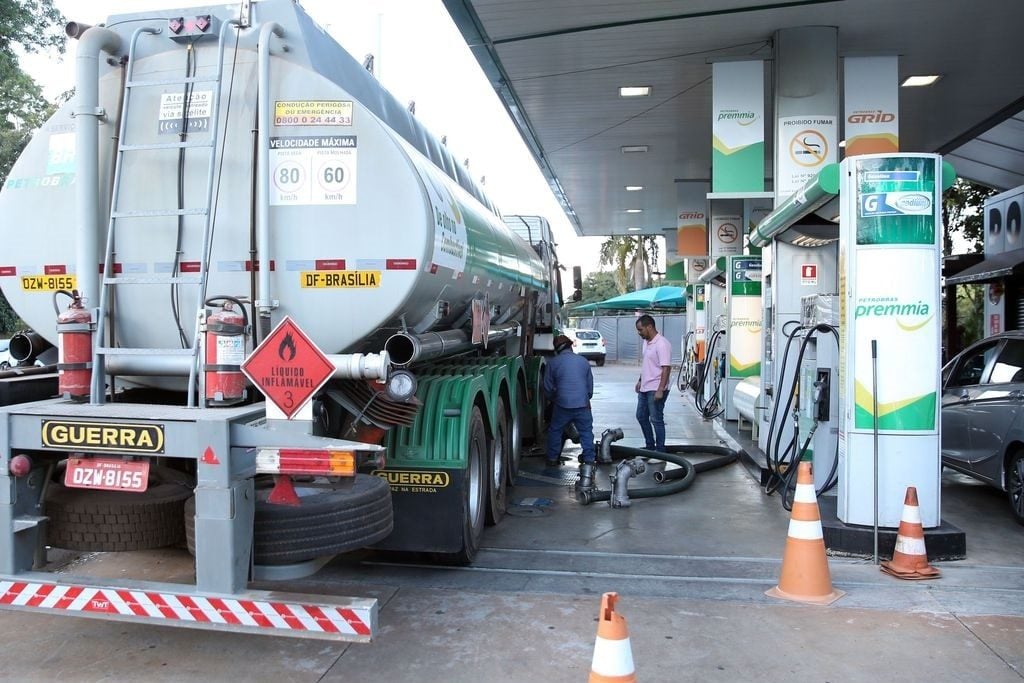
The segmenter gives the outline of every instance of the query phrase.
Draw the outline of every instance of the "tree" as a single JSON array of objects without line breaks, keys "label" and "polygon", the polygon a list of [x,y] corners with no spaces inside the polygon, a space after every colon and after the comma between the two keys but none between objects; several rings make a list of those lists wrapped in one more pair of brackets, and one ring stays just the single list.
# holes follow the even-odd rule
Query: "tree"
[{"label": "tree", "polygon": [[958,177],[953,186],[944,192],[942,212],[943,216],[943,255],[948,256],[953,254],[954,247],[953,240],[954,234],[960,233],[968,246],[968,253],[982,253],[984,246],[984,219],[982,209],[985,200],[995,194],[995,190]]},{"label": "tree", "polygon": [[620,294],[617,288],[614,276],[612,273],[604,271],[599,271],[588,274],[583,283],[581,303],[593,303],[606,300]]},{"label": "tree", "polygon": [[614,266],[613,273],[618,291],[621,294],[650,286],[652,272],[657,260],[659,251],[657,237],[649,235],[642,236],[610,236],[600,247],[600,264]]},{"label": "tree", "polygon": [[[51,0],[0,0],[0,93],[0,186],[4,183],[12,167],[36,128],[42,125],[54,109],[45,99],[39,85],[19,66],[18,51],[31,52],[53,49],[63,53],[65,38],[62,30],[64,19]],[[7,301],[0,292],[0,331],[13,332],[20,323]]]}]

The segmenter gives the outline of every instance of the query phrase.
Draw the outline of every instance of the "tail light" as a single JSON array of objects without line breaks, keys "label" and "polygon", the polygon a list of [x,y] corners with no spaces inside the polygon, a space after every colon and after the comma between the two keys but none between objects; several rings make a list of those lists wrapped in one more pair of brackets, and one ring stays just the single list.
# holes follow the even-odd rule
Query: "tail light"
[{"label": "tail light", "polygon": [[330,476],[354,476],[359,469],[367,465],[377,468],[384,468],[385,450],[381,447],[356,450],[340,449],[311,449],[259,448],[256,459],[256,469],[258,474],[296,474]]}]

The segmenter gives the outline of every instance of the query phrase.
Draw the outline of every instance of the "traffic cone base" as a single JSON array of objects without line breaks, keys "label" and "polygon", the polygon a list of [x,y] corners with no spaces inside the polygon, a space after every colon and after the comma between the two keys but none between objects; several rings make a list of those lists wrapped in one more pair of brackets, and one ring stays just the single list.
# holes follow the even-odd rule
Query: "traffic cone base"
[{"label": "traffic cone base", "polygon": [[619,594],[606,592],[602,597],[597,634],[589,679],[589,683],[636,683],[636,676],[627,627],[625,619],[613,610]]},{"label": "traffic cone base", "polygon": [[892,559],[880,563],[881,571],[897,578],[908,580],[919,580],[939,578],[942,574],[938,569],[928,564],[925,543],[916,487],[910,486],[906,490],[904,506]]},{"label": "traffic cone base", "polygon": [[794,497],[790,522],[778,585],[764,593],[771,597],[812,604],[829,605],[845,594],[832,586],[810,462],[801,462],[798,471],[798,480]]}]

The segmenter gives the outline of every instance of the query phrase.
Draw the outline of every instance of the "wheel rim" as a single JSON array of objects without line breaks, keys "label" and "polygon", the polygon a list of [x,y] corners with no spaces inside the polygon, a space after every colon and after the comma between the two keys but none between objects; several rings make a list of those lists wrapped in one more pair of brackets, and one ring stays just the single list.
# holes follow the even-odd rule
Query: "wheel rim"
[{"label": "wheel rim", "polygon": [[1009,471],[1008,491],[1010,496],[1012,508],[1018,517],[1024,518],[1024,457],[1019,457],[1014,460]]},{"label": "wheel rim", "polygon": [[495,431],[494,454],[494,465],[492,469],[493,485],[495,491],[500,491],[506,476],[506,461],[505,457],[506,445],[506,439],[508,431],[507,426],[507,418],[502,410],[498,417],[498,423]]},{"label": "wheel rim", "polygon": [[509,422],[511,435],[510,470],[510,475],[515,475],[518,471],[519,464],[521,457],[521,412],[515,411],[511,416]]},{"label": "wheel rim", "polygon": [[482,527],[484,512],[484,497],[486,488],[483,477],[482,466],[484,459],[484,449],[486,445],[481,424],[477,422],[471,428],[469,461],[467,471],[469,489],[468,496],[469,518],[473,528]]}]

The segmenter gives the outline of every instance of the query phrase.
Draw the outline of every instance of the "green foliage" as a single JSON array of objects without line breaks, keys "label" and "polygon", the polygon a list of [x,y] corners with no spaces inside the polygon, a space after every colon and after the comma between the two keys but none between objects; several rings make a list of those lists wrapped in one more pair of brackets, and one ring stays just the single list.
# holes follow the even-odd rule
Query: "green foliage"
[{"label": "green foliage", "polygon": [[956,286],[956,319],[961,330],[960,349],[965,348],[976,341],[982,339],[985,335],[983,315],[984,305],[983,299],[984,295],[984,287],[978,283]]},{"label": "green foliage", "polygon": [[[14,164],[31,137],[32,131],[42,125],[53,111],[53,106],[46,101],[38,84],[22,70],[18,62],[18,51],[31,52],[54,49],[64,52],[63,17],[50,0],[0,0],[0,186],[4,183]],[[22,328],[22,324],[4,297],[0,293],[0,333],[8,334]]]},{"label": "green foliage", "polygon": [[657,262],[659,250],[657,237],[649,235],[641,236],[619,236],[610,236],[600,247],[600,264],[614,266],[613,274],[619,294],[650,286],[653,268]]},{"label": "green foliage", "polygon": [[943,193],[943,255],[953,255],[953,237],[955,233],[961,233],[962,238],[968,243],[968,253],[982,253],[984,248],[984,231],[982,207],[986,198],[996,194],[995,190],[958,177],[953,186]]},{"label": "green foliage", "polygon": [[617,287],[613,273],[602,271],[598,271],[593,273],[588,274],[584,280],[582,291],[583,296],[581,301],[576,304],[594,303],[606,300],[620,294]]}]

